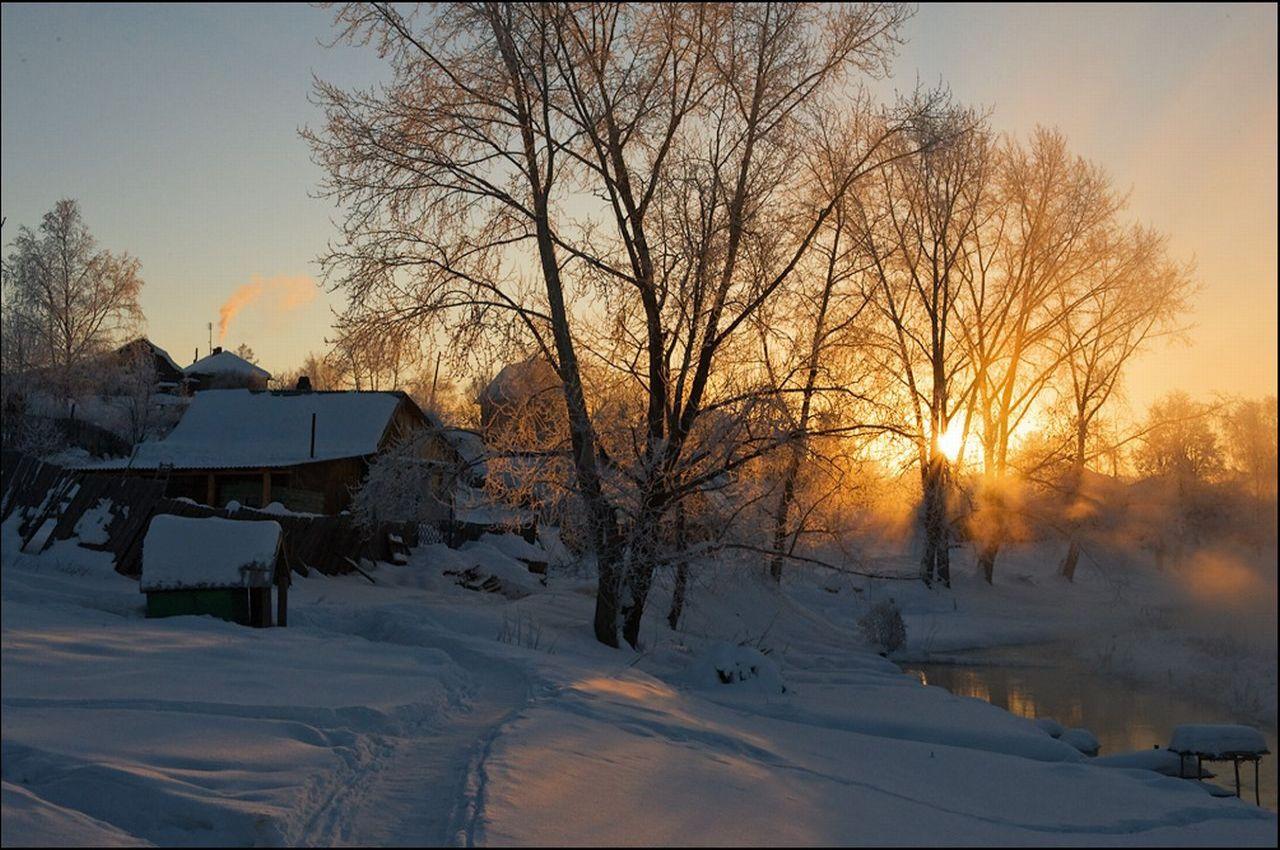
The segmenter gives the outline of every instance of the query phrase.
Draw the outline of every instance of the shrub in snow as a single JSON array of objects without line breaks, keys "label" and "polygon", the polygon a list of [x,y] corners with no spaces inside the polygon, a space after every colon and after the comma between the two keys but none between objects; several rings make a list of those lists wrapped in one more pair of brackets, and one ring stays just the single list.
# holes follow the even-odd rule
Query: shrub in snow
[{"label": "shrub in snow", "polygon": [[1096,756],[1100,749],[1100,744],[1096,737],[1088,730],[1083,728],[1072,728],[1066,730],[1059,736],[1060,740],[1072,746],[1087,756]]},{"label": "shrub in snow", "polygon": [[1041,718],[1036,718],[1034,722],[1039,728],[1051,737],[1055,738],[1060,738],[1065,730],[1061,723],[1052,718],[1045,717]]},{"label": "shrub in snow", "polygon": [[858,627],[866,641],[877,649],[883,655],[895,651],[905,643],[906,635],[906,627],[897,604],[891,598],[876,603],[858,621]]},{"label": "shrub in snow", "polygon": [[713,648],[709,656],[710,665],[714,672],[716,679],[722,684],[750,683],[756,688],[767,692],[782,693],[787,692],[778,665],[759,650],[753,647],[720,643]]},{"label": "shrub in snow", "polygon": [[6,413],[3,430],[3,447],[38,457],[46,457],[66,449],[69,445],[63,433],[52,420],[45,417]]}]

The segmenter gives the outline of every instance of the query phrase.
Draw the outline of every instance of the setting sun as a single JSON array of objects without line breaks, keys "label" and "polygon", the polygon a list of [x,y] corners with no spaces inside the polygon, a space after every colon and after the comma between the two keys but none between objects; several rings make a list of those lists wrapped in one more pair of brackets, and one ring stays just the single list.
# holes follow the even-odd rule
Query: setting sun
[{"label": "setting sun", "polygon": [[959,421],[953,421],[938,438],[938,448],[945,455],[947,459],[954,462],[960,455],[963,444],[963,427]]}]

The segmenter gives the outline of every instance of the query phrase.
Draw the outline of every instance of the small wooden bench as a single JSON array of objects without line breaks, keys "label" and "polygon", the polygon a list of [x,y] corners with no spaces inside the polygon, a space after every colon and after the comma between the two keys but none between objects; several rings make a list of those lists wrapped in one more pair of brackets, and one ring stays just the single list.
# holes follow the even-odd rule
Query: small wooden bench
[{"label": "small wooden bench", "polygon": [[[1185,724],[1175,728],[1168,749],[1179,756],[1179,778],[1194,778],[1203,775],[1202,761],[1232,761],[1234,768],[1237,798],[1241,796],[1240,763],[1252,761],[1255,768],[1255,802],[1260,806],[1259,767],[1262,756],[1269,754],[1265,739],[1259,731],[1251,727],[1231,724]],[[1193,756],[1196,761],[1196,773],[1188,777],[1185,768],[1186,760]]]}]

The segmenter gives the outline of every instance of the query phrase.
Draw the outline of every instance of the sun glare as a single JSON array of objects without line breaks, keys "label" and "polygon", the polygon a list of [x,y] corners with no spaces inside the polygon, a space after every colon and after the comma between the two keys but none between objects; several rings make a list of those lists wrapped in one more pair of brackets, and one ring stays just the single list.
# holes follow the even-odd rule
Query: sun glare
[{"label": "sun glare", "polygon": [[938,437],[938,447],[948,460],[955,461],[959,456],[962,446],[963,439],[961,422],[953,421],[943,433]]}]

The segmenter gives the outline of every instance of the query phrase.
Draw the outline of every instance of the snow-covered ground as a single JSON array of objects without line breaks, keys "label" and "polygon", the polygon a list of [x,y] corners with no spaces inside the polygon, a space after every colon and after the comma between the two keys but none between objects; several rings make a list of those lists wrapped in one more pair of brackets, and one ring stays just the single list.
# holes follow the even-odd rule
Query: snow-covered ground
[{"label": "snow-covered ground", "polygon": [[[872,587],[797,575],[779,594],[752,570],[724,567],[699,573],[681,632],[665,628],[662,598],[655,599],[644,653],[605,649],[590,638],[591,584],[554,567],[545,588],[497,546],[418,548],[407,566],[379,565],[374,586],[359,576],[298,579],[290,594],[290,627],[257,631],[201,616],[146,620],[137,583],[113,573],[107,556],[62,541],[37,558],[14,551],[13,529],[3,533],[3,844],[13,844],[891,844],[1276,845],[1275,815],[1153,771],[1097,766],[1032,723],[987,704],[921,685],[861,645],[850,624],[870,596],[899,594],[909,615],[909,652],[942,653],[967,645],[966,631],[1035,637],[1037,614],[996,616],[998,594],[1026,591],[1015,582],[978,604],[978,588],[959,587],[948,615],[938,594],[923,594],[908,583]],[[443,573],[479,565],[508,581],[509,593],[466,591]],[[991,617],[956,616],[990,603]]]}]

